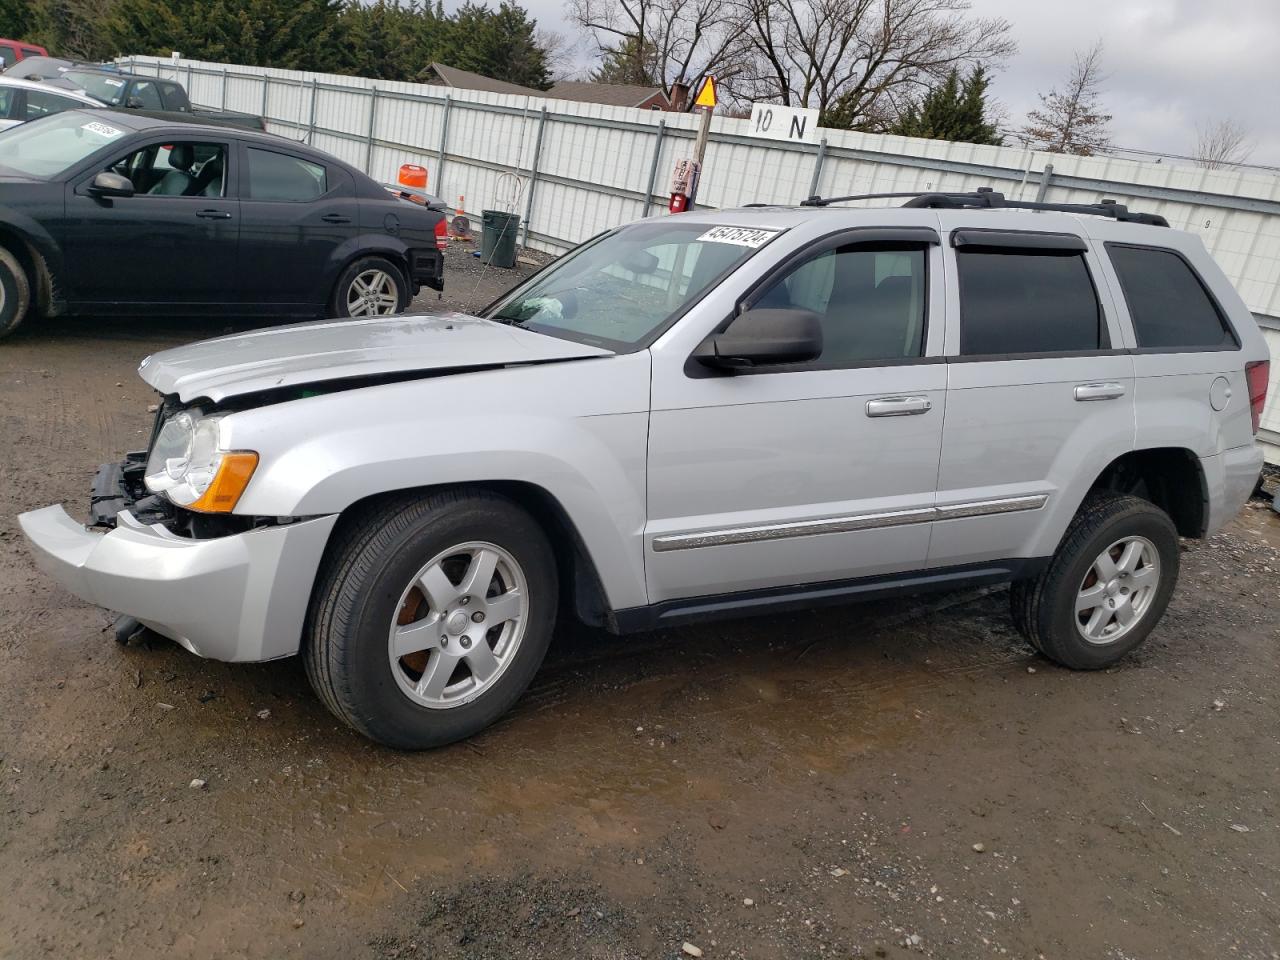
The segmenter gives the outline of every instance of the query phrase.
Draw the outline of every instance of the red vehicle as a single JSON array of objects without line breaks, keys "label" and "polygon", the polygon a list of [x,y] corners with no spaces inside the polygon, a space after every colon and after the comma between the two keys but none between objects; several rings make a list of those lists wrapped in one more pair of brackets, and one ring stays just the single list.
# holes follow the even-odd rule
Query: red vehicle
[{"label": "red vehicle", "polygon": [[48,57],[48,53],[46,49],[40,46],[30,43],[6,39],[0,39],[0,70],[9,68],[18,61],[31,57],[40,56]]}]

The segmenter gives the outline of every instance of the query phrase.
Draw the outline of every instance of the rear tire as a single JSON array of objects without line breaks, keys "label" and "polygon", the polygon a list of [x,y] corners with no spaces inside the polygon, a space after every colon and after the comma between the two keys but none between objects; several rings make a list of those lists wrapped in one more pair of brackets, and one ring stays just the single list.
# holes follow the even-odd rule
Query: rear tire
[{"label": "rear tire", "polygon": [[6,249],[0,247],[0,338],[7,336],[16,330],[26,318],[29,312],[31,303],[31,285],[26,273],[16,258]]},{"label": "rear tire", "polygon": [[1036,578],[1011,585],[1011,607],[1015,628],[1038,650],[1053,661],[1073,669],[1098,669],[1110,666],[1139,646],[1160,620],[1175,588],[1180,558],[1178,534],[1168,514],[1149,502],[1132,496],[1103,493],[1092,495],[1078,511],[1047,568]]},{"label": "rear tire", "polygon": [[337,318],[363,318],[392,315],[403,312],[411,300],[409,283],[400,267],[384,257],[369,256],[358,259],[347,266],[336,283],[329,306],[329,316]]},{"label": "rear tire", "polygon": [[514,502],[489,492],[462,490],[396,498],[359,510],[337,529],[314,589],[302,651],[310,683],[333,714],[365,736],[393,748],[414,750],[446,745],[479,732],[508,710],[532,681],[550,643],[558,601],[557,573],[552,549],[536,521]]}]

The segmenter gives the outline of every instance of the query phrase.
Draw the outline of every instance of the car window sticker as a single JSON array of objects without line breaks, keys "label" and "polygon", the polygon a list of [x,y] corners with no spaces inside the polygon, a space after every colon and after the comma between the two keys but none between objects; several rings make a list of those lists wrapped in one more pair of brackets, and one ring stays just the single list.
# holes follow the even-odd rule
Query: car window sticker
[{"label": "car window sticker", "polygon": [[700,236],[696,238],[696,242],[712,242],[725,243],[755,248],[759,248],[777,235],[781,231],[751,228],[724,226],[712,228]]}]

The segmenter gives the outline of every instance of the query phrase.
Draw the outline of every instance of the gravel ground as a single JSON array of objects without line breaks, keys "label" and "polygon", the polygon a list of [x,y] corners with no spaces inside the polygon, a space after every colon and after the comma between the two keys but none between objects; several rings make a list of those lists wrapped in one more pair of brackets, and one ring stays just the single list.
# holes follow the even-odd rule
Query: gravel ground
[{"label": "gravel ground", "polygon": [[[508,718],[472,741],[423,755],[396,754],[368,743],[333,721],[312,695],[296,660],[244,666],[204,662],[163,641],[121,648],[109,639],[110,614],[70,597],[34,569],[13,515],[58,499],[80,506],[95,465],[141,442],[152,397],[132,371],[148,351],[226,329],[220,320],[50,322],[0,344],[0,883],[0,957],[493,958],[680,958],[685,943],[711,958],[1068,958],[1120,960],[1280,957],[1280,825],[1277,821],[1280,517],[1258,499],[1216,539],[1185,544],[1181,584],[1165,620],[1143,649],[1110,671],[1072,674],[1040,659],[1011,630],[1005,589],[988,589],[615,638],[566,624],[533,688]],[[458,246],[449,252],[448,296],[419,299],[420,308],[476,309],[532,269],[484,271]]]}]

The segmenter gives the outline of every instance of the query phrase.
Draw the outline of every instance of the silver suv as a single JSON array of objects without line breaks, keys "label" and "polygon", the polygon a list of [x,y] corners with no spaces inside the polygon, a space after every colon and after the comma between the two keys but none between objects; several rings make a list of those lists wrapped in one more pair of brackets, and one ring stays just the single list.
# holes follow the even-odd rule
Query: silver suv
[{"label": "silver suv", "polygon": [[41,566],[79,596],[133,618],[203,657],[249,662],[301,654],[314,689],[337,716],[371,738],[402,749],[435,746],[475,733],[511,707],[536,674],[561,613],[618,632],[888,595],[1009,581],[1016,627],[1047,657],[1070,668],[1103,668],[1137,647],[1158,623],[1177,581],[1180,538],[1215,533],[1248,499],[1263,462],[1254,440],[1267,383],[1268,350],[1248,310],[1197,238],[1114,204],[1028,210],[991,192],[922,196],[897,209],[828,205],[704,212],[641,221],[593,238],[475,316],[415,316],[293,325],[203,342],[147,357],[139,374],[164,397],[149,448],[98,471],[88,530],[57,505],[22,515],[19,521]]}]

